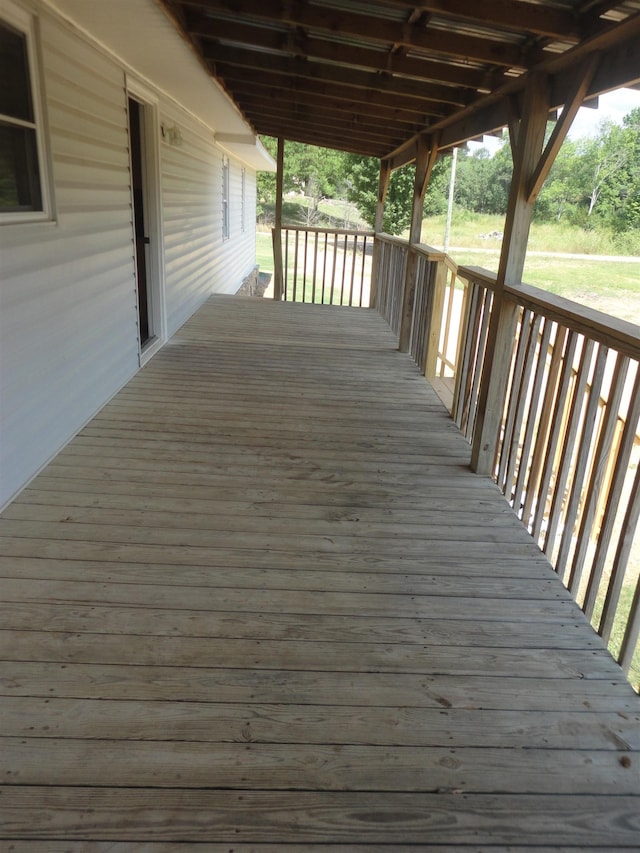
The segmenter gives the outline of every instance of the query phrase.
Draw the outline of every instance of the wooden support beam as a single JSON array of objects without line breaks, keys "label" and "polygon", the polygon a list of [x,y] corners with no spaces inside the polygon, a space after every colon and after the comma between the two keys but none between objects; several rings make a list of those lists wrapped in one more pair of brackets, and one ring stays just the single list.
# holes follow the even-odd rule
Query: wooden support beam
[{"label": "wooden support beam", "polygon": [[517,312],[515,303],[505,299],[504,291],[505,283],[516,284],[521,282],[533,209],[528,190],[543,149],[549,106],[549,81],[541,75],[532,75],[525,91],[522,115],[518,128],[516,152],[501,254],[479,395],[476,423],[472,447],[471,467],[477,473],[488,475],[492,473],[505,396],[510,358],[514,337]]},{"label": "wooden support beam", "polygon": [[273,230],[274,276],[274,300],[279,301],[283,299],[285,286],[283,272],[282,239],[283,182],[284,164],[284,138],[278,137],[277,158],[276,194],[275,217],[275,226]]},{"label": "wooden support beam", "polygon": [[[301,40],[296,31],[290,37],[283,31],[237,23],[213,21],[205,18],[197,18],[191,23],[190,30],[192,37],[204,40],[213,51],[218,38],[235,42],[247,50],[263,49],[275,52],[284,57],[303,55],[308,59],[335,63],[339,66],[368,68],[373,71],[407,75],[424,80],[426,85],[447,77],[446,66],[431,61],[407,57],[397,53],[340,43],[305,35]],[[463,75],[454,71],[452,76],[478,84],[473,89],[485,84],[486,75],[481,72],[467,72]],[[453,96],[456,89],[450,88],[450,92]]]},{"label": "wooden support beam", "polygon": [[369,304],[372,309],[377,307],[378,281],[380,261],[380,244],[377,238],[383,230],[384,210],[384,206],[389,185],[391,173],[391,167],[389,161],[383,159],[380,164],[378,191],[374,225],[374,250],[372,262],[370,293],[370,300]]},{"label": "wooden support beam", "polygon": [[319,70],[311,66],[302,64],[293,75],[288,74],[281,63],[275,62],[260,67],[260,74],[256,75],[253,69],[220,62],[215,62],[216,71],[231,89],[242,93],[251,92],[269,97],[267,90],[273,90],[274,97],[304,103],[315,97],[322,98],[330,107],[356,109],[361,104],[401,110],[422,116],[441,117],[448,115],[445,103],[426,99],[423,91],[418,95],[404,95],[398,92],[385,92],[374,88],[371,75],[364,75],[370,86],[359,85],[360,79],[357,75],[355,84],[352,80],[334,79],[335,73],[326,69]]},{"label": "wooden support beam", "polygon": [[267,108],[271,113],[293,118],[298,114],[341,120],[356,120],[363,123],[386,123],[399,126],[405,134],[425,126],[433,117],[425,111],[419,113],[384,105],[342,100],[308,92],[298,95],[290,90],[291,97],[283,98],[281,89],[273,85],[249,84],[237,85],[232,81],[236,103],[243,109],[254,111]]},{"label": "wooden support beam", "polygon": [[[586,93],[585,100],[593,98],[601,93],[640,82],[640,14],[636,14],[562,54],[553,55],[536,69],[536,74],[544,74],[550,79],[550,110],[568,102],[570,91],[576,86],[573,82],[575,69],[596,51],[601,55],[601,60]],[[440,150],[446,150],[485,133],[509,125],[509,114],[507,103],[509,96],[521,97],[530,75],[522,75],[507,82],[500,88],[456,114],[431,125],[430,132],[441,131]],[[413,139],[400,149],[392,152],[394,167],[399,167],[411,161]]]},{"label": "wooden support beam", "polygon": [[438,155],[438,138],[432,138],[420,137],[417,156],[409,240],[409,246],[404,287],[402,311],[400,321],[399,344],[398,349],[402,352],[408,352],[410,344],[411,330],[415,297],[417,258],[411,247],[420,242],[423,214],[424,198],[430,177]]},{"label": "wooden support beam", "polygon": [[[523,68],[530,67],[540,60],[543,51],[535,44],[526,51],[518,44],[492,38],[489,34],[479,35],[429,27],[420,22],[407,24],[371,14],[350,11],[345,8],[333,14],[327,9],[307,3],[287,4],[290,9],[272,8],[274,0],[261,0],[260,4],[247,0],[234,0],[233,19],[223,0],[213,0],[206,4],[208,16],[193,15],[189,19],[189,28],[198,35],[211,34],[219,38],[256,44],[256,36],[248,30],[263,29],[263,38],[276,38],[280,31],[276,26],[288,32],[294,43],[296,38],[304,39],[304,51],[310,56],[322,41],[327,45],[335,33],[356,38],[377,47],[403,47],[415,51],[436,52],[450,54],[466,61],[473,60],[507,68],[518,67]],[[266,19],[268,27],[245,24],[247,17]],[[316,44],[314,48],[309,47],[309,32],[322,32],[323,39],[312,39]],[[446,79],[444,69],[436,79]],[[218,17],[216,13],[220,5],[224,14]],[[353,46],[343,44],[343,49],[349,52]],[[452,66],[451,73],[455,75],[456,71]]]},{"label": "wooden support beam", "polygon": [[[482,0],[482,4],[474,0],[427,0],[413,4],[418,9],[430,13],[477,21],[486,24],[529,32],[544,36],[571,41],[577,40],[580,35],[580,29],[577,25],[575,17],[570,10],[553,7],[547,4],[542,5],[516,0]],[[406,5],[405,0],[385,0],[389,4],[402,7]]]},{"label": "wooden support beam", "polygon": [[206,40],[203,46],[204,59],[210,64],[215,64],[218,75],[224,77],[220,65],[251,69],[263,73],[278,72],[290,77],[308,78],[347,86],[408,96],[429,101],[436,101],[460,107],[470,102],[469,89],[441,84],[425,77],[418,79],[389,73],[386,68],[365,70],[345,64],[315,61],[300,56],[268,53],[243,47],[230,46]]},{"label": "wooden support beam", "polygon": [[536,168],[530,182],[527,199],[530,204],[534,203],[540,191],[576,115],[581,105],[598,66],[600,59],[600,54],[596,53],[589,57],[577,76],[575,89],[571,92]]},{"label": "wooden support beam", "polygon": [[521,113],[518,98],[516,95],[507,96],[505,103],[507,110],[508,122],[509,140],[512,156],[512,160],[515,160],[517,150],[518,136],[520,125]]},{"label": "wooden support beam", "polygon": [[389,185],[391,173],[391,168],[388,161],[383,160],[380,165],[379,181],[374,228],[376,234],[383,232],[384,206]]}]

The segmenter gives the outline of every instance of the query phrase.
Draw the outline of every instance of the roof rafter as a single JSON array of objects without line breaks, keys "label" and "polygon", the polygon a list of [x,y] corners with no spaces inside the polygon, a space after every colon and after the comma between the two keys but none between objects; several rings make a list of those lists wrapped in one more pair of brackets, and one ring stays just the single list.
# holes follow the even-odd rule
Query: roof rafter
[{"label": "roof rafter", "polygon": [[[552,109],[564,106],[575,92],[589,100],[605,91],[640,81],[640,16],[636,11],[638,0],[384,0],[166,0],[156,0],[165,7],[199,59],[236,102],[255,131],[387,158],[396,166],[413,159],[421,137],[439,132],[441,150],[501,129],[522,109],[522,93],[531,74],[538,73],[550,88]],[[580,86],[577,78],[593,50],[602,57],[588,87]]]},{"label": "roof rafter", "polygon": [[[316,94],[312,97],[303,97],[289,100],[290,105],[316,111],[319,116],[326,113],[340,118],[344,113],[348,117],[354,117],[363,122],[388,122],[418,129],[424,127],[430,117],[426,115],[379,104],[369,104],[338,100],[330,95]],[[258,108],[267,100],[274,111],[283,107],[280,88],[266,84],[261,86],[234,86],[234,92],[240,107]]]},{"label": "roof rafter", "polygon": [[[437,54],[451,56],[461,60],[489,63],[508,68],[516,67],[526,69],[542,59],[541,51],[537,48],[526,50],[510,41],[474,36],[421,26],[387,21],[381,26],[369,16],[352,12],[317,9],[307,4],[297,4],[298,13],[292,21],[283,12],[284,3],[278,3],[271,23],[272,27],[289,24],[296,30],[319,30],[329,35],[354,36],[361,40],[387,46],[396,45]],[[259,30],[270,32],[265,26],[245,22],[247,17],[268,18],[257,13],[260,6],[264,10],[263,0],[258,5],[244,0],[197,0],[197,7],[207,10],[208,15],[188,17],[188,26],[204,27],[204,21],[211,21],[210,34],[214,37],[255,44],[255,39],[269,37],[258,34]],[[228,12],[230,7],[243,17],[233,19],[218,12]],[[311,39],[314,44],[321,40]]]},{"label": "roof rafter", "polygon": [[460,90],[448,87],[432,85],[408,78],[400,78],[384,72],[373,72],[356,69],[347,69],[327,63],[316,62],[300,57],[285,57],[208,42],[203,48],[203,56],[208,63],[215,65],[218,73],[224,79],[221,66],[243,68],[258,71],[262,74],[276,72],[295,78],[306,78],[342,86],[411,97],[415,100],[430,104],[437,101],[459,107],[469,103],[470,97],[461,95]]},{"label": "roof rafter", "polygon": [[[549,38],[578,41],[582,34],[577,15],[573,14],[570,9],[563,9],[546,4],[540,5],[531,2],[516,0],[453,0],[428,0],[412,4],[420,11],[486,23],[501,27],[526,31]],[[384,0],[390,5],[400,7],[407,6],[403,0]]]},{"label": "roof rafter", "polygon": [[249,50],[261,49],[288,56],[300,56],[334,63],[344,66],[352,66],[401,75],[429,82],[441,95],[441,100],[456,96],[454,86],[478,90],[491,89],[502,76],[468,66],[444,63],[433,58],[427,59],[407,56],[377,47],[363,47],[310,36],[300,31],[291,32],[242,24],[226,24],[219,26],[217,22],[203,16],[189,16],[189,31],[192,37],[208,42],[231,42]]},{"label": "roof rafter", "polygon": [[251,92],[257,92],[264,88],[272,89],[272,96],[281,98],[284,91],[291,98],[302,100],[312,97],[319,97],[332,101],[337,109],[356,109],[363,106],[386,115],[387,108],[394,108],[423,117],[423,123],[448,115],[451,111],[443,104],[413,97],[395,92],[381,92],[369,87],[353,86],[348,83],[338,83],[298,76],[288,76],[284,73],[265,69],[258,79],[249,69],[218,63],[216,65],[226,83],[231,85],[233,91],[244,92],[248,86]]}]

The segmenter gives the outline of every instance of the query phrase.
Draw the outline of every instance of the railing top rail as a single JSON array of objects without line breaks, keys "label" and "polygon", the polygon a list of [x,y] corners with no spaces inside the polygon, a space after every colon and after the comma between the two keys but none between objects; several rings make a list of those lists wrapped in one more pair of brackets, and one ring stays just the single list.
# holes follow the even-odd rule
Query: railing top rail
[{"label": "railing top rail", "polygon": [[444,251],[422,243],[410,244],[406,238],[394,236],[384,233],[377,233],[376,238],[386,242],[401,246],[425,257],[430,261],[445,263],[448,268],[455,271],[459,268],[456,262]]},{"label": "railing top rail", "polygon": [[[523,283],[505,286],[505,294],[516,303],[558,322],[563,326],[624,353],[640,361],[640,326],[533,286]],[[497,289],[497,274],[480,267],[462,266],[457,269],[460,277],[479,283],[493,291]]]},{"label": "railing top rail", "polygon": [[376,234],[373,230],[367,229],[332,228],[298,225],[292,225],[282,224],[282,230],[317,233],[320,234],[334,234],[350,236],[363,236],[372,237]]},{"label": "railing top rail", "polygon": [[377,232],[375,235],[376,239],[385,242],[397,245],[408,249],[409,244],[408,239],[388,234],[384,232]]}]

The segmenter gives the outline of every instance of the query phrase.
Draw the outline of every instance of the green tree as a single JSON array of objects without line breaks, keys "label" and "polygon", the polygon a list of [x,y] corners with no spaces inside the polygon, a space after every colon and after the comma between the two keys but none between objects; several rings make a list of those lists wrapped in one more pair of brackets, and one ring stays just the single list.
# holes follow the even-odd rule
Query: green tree
[{"label": "green tree", "polygon": [[458,207],[478,213],[502,215],[506,213],[512,173],[512,162],[510,146],[504,143],[492,157],[486,148],[482,148],[471,154],[462,148],[459,155],[454,200]]},{"label": "green tree", "polygon": [[[355,155],[346,155],[344,162],[344,182],[348,200],[356,205],[363,219],[373,228],[375,221],[379,183],[380,161],[375,158]],[[410,224],[413,193],[415,166],[409,165],[393,172],[391,176],[384,209],[383,230],[390,234],[397,235],[402,233]]]},{"label": "green tree", "polygon": [[584,170],[580,165],[580,143],[570,140],[565,140],[554,162],[547,179],[537,199],[535,210],[535,218],[544,221],[560,221],[564,219],[575,220],[581,203],[585,195],[584,184]]},{"label": "green tree", "polygon": [[634,228],[640,228],[640,108],[636,108],[624,118],[622,127],[614,126],[609,143],[616,152],[614,160],[617,166],[608,176],[601,189],[600,196],[600,212],[606,223],[616,232],[622,232]]},{"label": "green tree", "polygon": [[[286,140],[284,153],[283,193],[296,192],[312,200],[307,210],[308,225],[317,220],[319,204],[324,198],[335,197],[340,191],[344,173],[344,159],[346,155],[341,152]],[[274,173],[261,172],[258,176],[257,187],[258,204],[262,207],[275,205],[276,177]],[[261,141],[272,156],[277,158],[277,139],[262,136]]]},{"label": "green tree", "polygon": [[[348,199],[357,206],[362,217],[370,226],[374,226],[378,194],[380,162],[374,158],[349,155],[345,158],[345,183]],[[383,223],[383,231],[393,235],[400,235],[410,226],[415,178],[415,164],[410,164],[392,172],[385,201]],[[448,159],[440,158],[435,164],[426,193],[424,207],[425,216],[445,212],[447,203],[448,171]]]}]

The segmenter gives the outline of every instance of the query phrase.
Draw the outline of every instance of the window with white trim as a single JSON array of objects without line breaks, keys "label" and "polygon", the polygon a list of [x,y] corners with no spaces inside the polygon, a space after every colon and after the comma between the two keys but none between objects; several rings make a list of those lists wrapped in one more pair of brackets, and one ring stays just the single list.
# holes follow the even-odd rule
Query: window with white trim
[{"label": "window with white trim", "polygon": [[33,22],[30,16],[6,1],[0,2],[0,222],[25,221],[44,218],[47,212],[46,181],[42,151],[42,123],[37,82]]},{"label": "window with white trim", "polygon": [[230,235],[229,197],[230,169],[228,157],[223,157],[222,186],[222,213],[223,217],[222,226],[222,233],[223,239],[228,239]]}]

